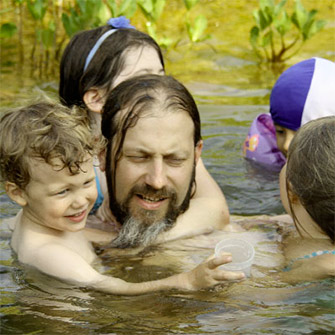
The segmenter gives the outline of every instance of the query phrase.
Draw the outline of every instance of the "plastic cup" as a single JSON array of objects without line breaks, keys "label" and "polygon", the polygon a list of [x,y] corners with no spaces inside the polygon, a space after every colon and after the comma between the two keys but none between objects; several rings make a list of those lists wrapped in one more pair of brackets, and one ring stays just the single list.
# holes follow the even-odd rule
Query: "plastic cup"
[{"label": "plastic cup", "polygon": [[232,257],[232,262],[225,264],[221,265],[219,268],[223,270],[230,271],[243,271],[246,276],[250,276],[250,271],[253,261],[255,253],[254,247],[248,242],[242,239],[222,239],[215,247],[215,255],[216,257],[220,256],[222,252],[227,252],[231,253]]}]

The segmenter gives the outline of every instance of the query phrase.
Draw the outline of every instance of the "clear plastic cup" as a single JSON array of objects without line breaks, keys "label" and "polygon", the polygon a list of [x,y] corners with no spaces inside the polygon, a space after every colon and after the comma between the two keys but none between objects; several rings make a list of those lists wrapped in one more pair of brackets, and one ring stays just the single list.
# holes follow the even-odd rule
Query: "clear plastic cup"
[{"label": "clear plastic cup", "polygon": [[222,265],[218,268],[225,270],[230,271],[243,271],[246,276],[250,276],[250,271],[252,263],[254,258],[255,252],[254,248],[252,244],[242,239],[222,239],[215,247],[215,255],[216,257],[220,256],[222,252],[227,252],[231,253],[232,257],[232,262]]}]

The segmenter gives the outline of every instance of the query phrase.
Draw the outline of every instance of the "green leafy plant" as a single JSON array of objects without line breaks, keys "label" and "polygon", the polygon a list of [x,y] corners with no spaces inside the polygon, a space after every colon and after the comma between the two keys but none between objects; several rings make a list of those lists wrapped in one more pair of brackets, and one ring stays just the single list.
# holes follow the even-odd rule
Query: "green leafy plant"
[{"label": "green leafy plant", "polygon": [[257,56],[262,60],[266,59],[266,61],[273,62],[282,62],[299,52],[304,43],[323,28],[326,24],[326,20],[316,20],[315,16],[318,12],[315,10],[307,11],[302,4],[300,0],[295,0],[293,12],[290,17],[285,9],[287,0],[282,0],[276,4],[274,0],[259,0],[260,8],[254,11],[253,16],[257,24],[250,29],[250,43]]}]

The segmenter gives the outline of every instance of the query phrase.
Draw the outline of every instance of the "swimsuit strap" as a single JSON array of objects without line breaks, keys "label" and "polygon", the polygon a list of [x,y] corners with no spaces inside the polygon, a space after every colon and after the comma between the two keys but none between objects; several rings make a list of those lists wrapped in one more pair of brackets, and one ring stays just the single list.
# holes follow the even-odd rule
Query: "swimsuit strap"
[{"label": "swimsuit strap", "polygon": [[95,203],[93,207],[90,212],[90,214],[94,214],[101,205],[103,203],[104,197],[103,193],[102,192],[100,183],[96,169],[96,167],[94,167],[95,176],[97,191],[98,191],[98,195]]},{"label": "swimsuit strap", "polygon": [[284,271],[290,271],[292,265],[295,261],[300,260],[308,259],[319,256],[326,254],[331,254],[335,255],[335,250],[321,250],[314,252],[310,254],[304,255],[306,256],[299,257],[292,259],[289,263],[283,270]]}]

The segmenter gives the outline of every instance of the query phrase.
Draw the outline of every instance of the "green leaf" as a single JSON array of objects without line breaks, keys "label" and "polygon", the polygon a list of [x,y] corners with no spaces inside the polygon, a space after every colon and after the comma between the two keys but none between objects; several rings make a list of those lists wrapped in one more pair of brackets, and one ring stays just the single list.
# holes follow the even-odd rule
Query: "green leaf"
[{"label": "green leaf", "polygon": [[76,12],[72,13],[71,19],[66,13],[64,13],[62,15],[62,20],[63,26],[68,36],[71,37],[77,32],[80,28],[79,24],[75,21],[77,21],[74,15],[77,15]]},{"label": "green leaf", "polygon": [[281,36],[283,36],[290,30],[292,25],[291,22],[291,21],[288,15],[285,10],[281,16],[281,17],[276,19],[274,22],[274,26]]},{"label": "green leaf", "polygon": [[267,14],[264,11],[260,10],[259,10],[260,26],[261,30],[262,30],[266,29],[269,25],[270,24],[267,18]]},{"label": "green leaf", "polygon": [[161,48],[167,49],[173,42],[173,40],[165,37],[161,38],[158,41],[159,44]]},{"label": "green leaf", "polygon": [[275,6],[274,4],[274,0],[259,0],[259,2],[261,10],[265,11],[266,8],[268,8],[272,11],[273,11]]},{"label": "green leaf", "polygon": [[308,39],[309,37],[309,33],[312,26],[315,21],[314,18],[317,12],[316,10],[310,10],[312,11],[308,12],[307,18],[305,24],[304,22],[304,26],[302,28],[303,39],[304,41]]},{"label": "green leaf", "polygon": [[266,33],[262,38],[261,46],[264,47],[266,47],[271,44],[271,42],[273,35],[272,31],[270,31]]},{"label": "green leaf", "polygon": [[119,16],[119,13],[117,5],[115,1],[116,0],[105,0],[105,2],[110,11],[111,11],[112,17],[116,17]]},{"label": "green leaf", "polygon": [[266,7],[264,12],[263,12],[266,19],[267,25],[268,26],[272,24],[270,23],[272,23],[274,19],[274,15],[272,10],[268,7]]},{"label": "green leaf", "polygon": [[152,0],[137,0],[137,2],[140,6],[140,7],[145,14],[150,16],[150,14],[153,10],[153,4]]},{"label": "green leaf", "polygon": [[46,12],[47,8],[47,0],[28,0],[27,5],[28,9],[34,20],[41,21],[43,18]]},{"label": "green leaf", "polygon": [[260,23],[259,10],[254,10],[253,13],[254,20],[255,20],[258,27],[260,27]]},{"label": "green leaf", "polygon": [[154,7],[153,13],[155,14],[153,16],[154,22],[158,22],[157,21],[161,15],[163,11],[166,1],[167,0],[156,0]]},{"label": "green leaf", "polygon": [[165,5],[166,0],[137,0],[139,6],[143,13],[147,19],[148,20],[155,23],[159,18],[160,17]]},{"label": "green leaf", "polygon": [[110,12],[109,14],[108,6],[104,3],[102,2],[100,7],[99,8],[94,21],[93,22],[93,26],[95,27],[100,26],[106,24],[106,23],[110,17]]},{"label": "green leaf", "polygon": [[13,23],[5,23],[1,25],[0,32],[0,37],[3,38],[11,38],[17,31],[17,26]]},{"label": "green leaf", "polygon": [[76,0],[76,3],[79,8],[79,10],[83,15],[86,11],[86,0]]},{"label": "green leaf", "polygon": [[202,36],[204,32],[207,27],[207,20],[205,16],[201,15],[200,15],[198,16],[197,16],[194,22],[193,30],[192,28],[191,31],[191,41],[194,42],[198,42],[201,40],[201,36]]},{"label": "green leaf", "polygon": [[195,6],[199,1],[200,0],[184,0],[185,8],[186,6],[187,10],[189,10]]},{"label": "green leaf", "polygon": [[306,36],[306,40],[310,38],[322,29],[324,28],[327,23],[327,21],[325,20],[318,20],[313,22],[309,30],[307,35]]},{"label": "green leaf", "polygon": [[302,31],[303,27],[305,24],[307,20],[308,15],[307,12],[301,3],[300,0],[295,0],[295,4],[294,8],[295,8],[292,18],[293,23],[294,22],[298,29]]},{"label": "green leaf", "polygon": [[274,12],[274,16],[277,17],[281,12],[287,1],[288,0],[281,0],[275,7]]},{"label": "green leaf", "polygon": [[253,48],[257,49],[258,47],[259,30],[260,29],[256,26],[255,26],[251,28],[250,33],[250,42]]},{"label": "green leaf", "polygon": [[147,22],[146,25],[148,33],[153,39],[157,41],[156,27],[155,24],[150,23],[152,22]]},{"label": "green leaf", "polygon": [[118,16],[123,15],[125,15],[128,19],[132,17],[135,13],[137,8],[136,1],[132,0],[125,0],[123,1],[122,1],[119,8],[119,12]]}]

